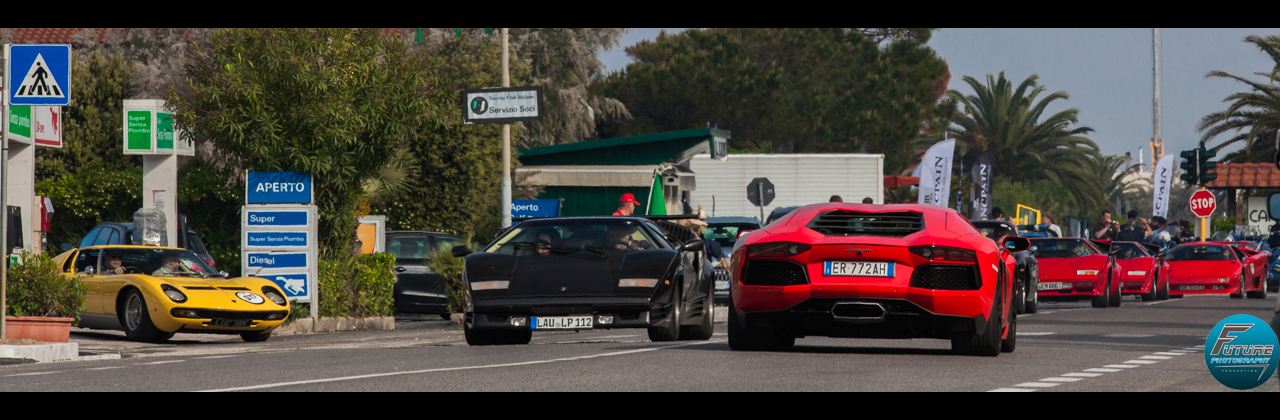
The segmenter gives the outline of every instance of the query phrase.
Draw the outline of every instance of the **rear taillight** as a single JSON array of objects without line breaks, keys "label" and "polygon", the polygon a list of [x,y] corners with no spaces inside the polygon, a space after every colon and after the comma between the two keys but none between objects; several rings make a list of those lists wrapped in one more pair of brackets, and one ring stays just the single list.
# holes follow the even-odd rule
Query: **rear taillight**
[{"label": "rear taillight", "polygon": [[213,259],[205,259],[206,263],[208,263],[211,268],[215,268],[216,270],[216,265]]},{"label": "rear taillight", "polygon": [[972,250],[935,246],[917,246],[909,248],[910,252],[927,260],[937,262],[976,263],[976,253]]},{"label": "rear taillight", "polygon": [[783,242],[778,242],[774,243],[769,243],[749,245],[747,251],[749,257],[787,257],[797,255],[808,251],[811,247],[810,245],[797,243]]}]

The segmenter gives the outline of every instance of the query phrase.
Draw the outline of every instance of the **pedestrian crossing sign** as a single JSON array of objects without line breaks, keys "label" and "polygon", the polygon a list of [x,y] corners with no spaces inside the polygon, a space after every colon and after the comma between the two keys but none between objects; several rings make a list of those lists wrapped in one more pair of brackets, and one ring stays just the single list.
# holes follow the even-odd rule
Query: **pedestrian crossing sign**
[{"label": "pedestrian crossing sign", "polygon": [[37,105],[68,106],[71,95],[71,50],[69,44],[19,44],[5,46],[5,78],[8,82],[4,84],[7,97],[11,105]]}]

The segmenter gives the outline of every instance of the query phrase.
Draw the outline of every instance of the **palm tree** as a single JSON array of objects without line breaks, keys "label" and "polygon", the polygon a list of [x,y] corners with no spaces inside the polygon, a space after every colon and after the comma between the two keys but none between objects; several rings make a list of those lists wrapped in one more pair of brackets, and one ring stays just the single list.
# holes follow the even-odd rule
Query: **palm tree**
[{"label": "palm tree", "polygon": [[1217,151],[1229,145],[1243,142],[1244,149],[1224,156],[1224,161],[1239,163],[1271,161],[1275,153],[1275,133],[1280,127],[1280,88],[1275,83],[1280,74],[1280,36],[1270,35],[1263,37],[1251,35],[1244,38],[1271,57],[1275,64],[1270,72],[1254,72],[1255,75],[1267,78],[1265,83],[1256,82],[1221,71],[1207,73],[1206,78],[1213,77],[1232,79],[1249,85],[1251,90],[1228,95],[1223,101],[1230,104],[1226,110],[1209,114],[1201,119],[1196,129],[1202,133],[1202,141],[1208,142],[1219,135],[1232,130],[1237,134],[1212,148]]},{"label": "palm tree", "polygon": [[967,96],[955,90],[948,91],[948,96],[959,104],[952,118],[951,135],[955,138],[963,160],[972,162],[980,152],[995,150],[995,167],[999,173],[1015,179],[1030,180],[1045,179],[1065,187],[1074,199],[1075,203],[1083,208],[1099,205],[1103,191],[1088,189],[1101,186],[1089,179],[1090,174],[1081,172],[1086,162],[1097,159],[1100,155],[1096,144],[1083,135],[1093,131],[1090,127],[1078,126],[1078,109],[1070,108],[1042,118],[1047,105],[1057,100],[1066,100],[1070,98],[1064,91],[1057,91],[1037,100],[1046,89],[1036,83],[1038,75],[1031,75],[1016,87],[1001,72],[998,77],[988,74],[986,86],[971,76],[964,76],[962,80],[970,86],[976,94]]}]

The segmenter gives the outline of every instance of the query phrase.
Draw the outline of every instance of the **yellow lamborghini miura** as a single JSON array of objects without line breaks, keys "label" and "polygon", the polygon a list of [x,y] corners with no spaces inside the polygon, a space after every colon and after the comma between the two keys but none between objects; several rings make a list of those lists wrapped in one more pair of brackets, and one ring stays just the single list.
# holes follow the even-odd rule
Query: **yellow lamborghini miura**
[{"label": "yellow lamborghini miura", "polygon": [[288,317],[290,308],[283,292],[272,281],[254,277],[227,278],[225,273],[215,271],[193,252],[184,249],[152,246],[94,246],[68,251],[54,258],[66,274],[82,276],[89,291],[85,310],[80,313],[79,328],[123,330],[130,339],[141,341],[161,341],[169,339],[177,332],[194,333],[239,334],[245,341],[258,342],[267,340],[273,331]]}]

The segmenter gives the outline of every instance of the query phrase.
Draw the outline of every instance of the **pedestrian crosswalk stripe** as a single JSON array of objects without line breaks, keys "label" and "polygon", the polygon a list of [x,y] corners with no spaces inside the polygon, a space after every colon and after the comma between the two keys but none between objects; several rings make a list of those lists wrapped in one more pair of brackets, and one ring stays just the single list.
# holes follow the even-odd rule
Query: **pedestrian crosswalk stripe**
[{"label": "pedestrian crosswalk stripe", "polygon": [[1038,380],[1041,382],[1074,382],[1083,379],[1078,377],[1051,377]]},{"label": "pedestrian crosswalk stripe", "polygon": [[1059,383],[1035,382],[1029,382],[1025,383],[1014,385],[1016,387],[1039,388],[1046,388],[1056,386],[1062,384]]},{"label": "pedestrian crosswalk stripe", "polygon": [[1170,356],[1168,356],[1146,355],[1148,356],[1143,356],[1138,359],[1142,359],[1159,360],[1165,360],[1173,358]]},{"label": "pedestrian crosswalk stripe", "polygon": [[1085,369],[1085,372],[1093,372],[1112,373],[1121,371],[1121,369],[1103,368],[1092,368],[1088,369]]},{"label": "pedestrian crosswalk stripe", "polygon": [[1138,365],[1118,364],[1113,364],[1111,365],[1107,365],[1103,367],[1108,368],[1123,368],[1125,369],[1130,368],[1134,368],[1138,367]]},{"label": "pedestrian crosswalk stripe", "polygon": [[1147,360],[1140,360],[1134,359],[1136,360],[1130,360],[1123,363],[1128,364],[1153,364],[1158,362],[1159,361]]},{"label": "pedestrian crosswalk stripe", "polygon": [[999,388],[994,390],[988,391],[989,392],[1033,392],[1037,389],[1019,388]]},{"label": "pedestrian crosswalk stripe", "polygon": [[37,54],[36,58],[19,86],[14,98],[65,98],[62,87],[58,85],[42,55]]},{"label": "pedestrian crosswalk stripe", "polygon": [[1180,352],[1176,350],[1175,351],[1165,352],[1160,352],[1152,353],[1156,355],[1174,356],[1178,356],[1186,353],[1188,352]]},{"label": "pedestrian crosswalk stripe", "polygon": [[1060,376],[1067,377],[1080,377],[1084,378],[1101,376],[1101,373],[1078,373],[1075,372],[1071,373],[1067,373]]}]

